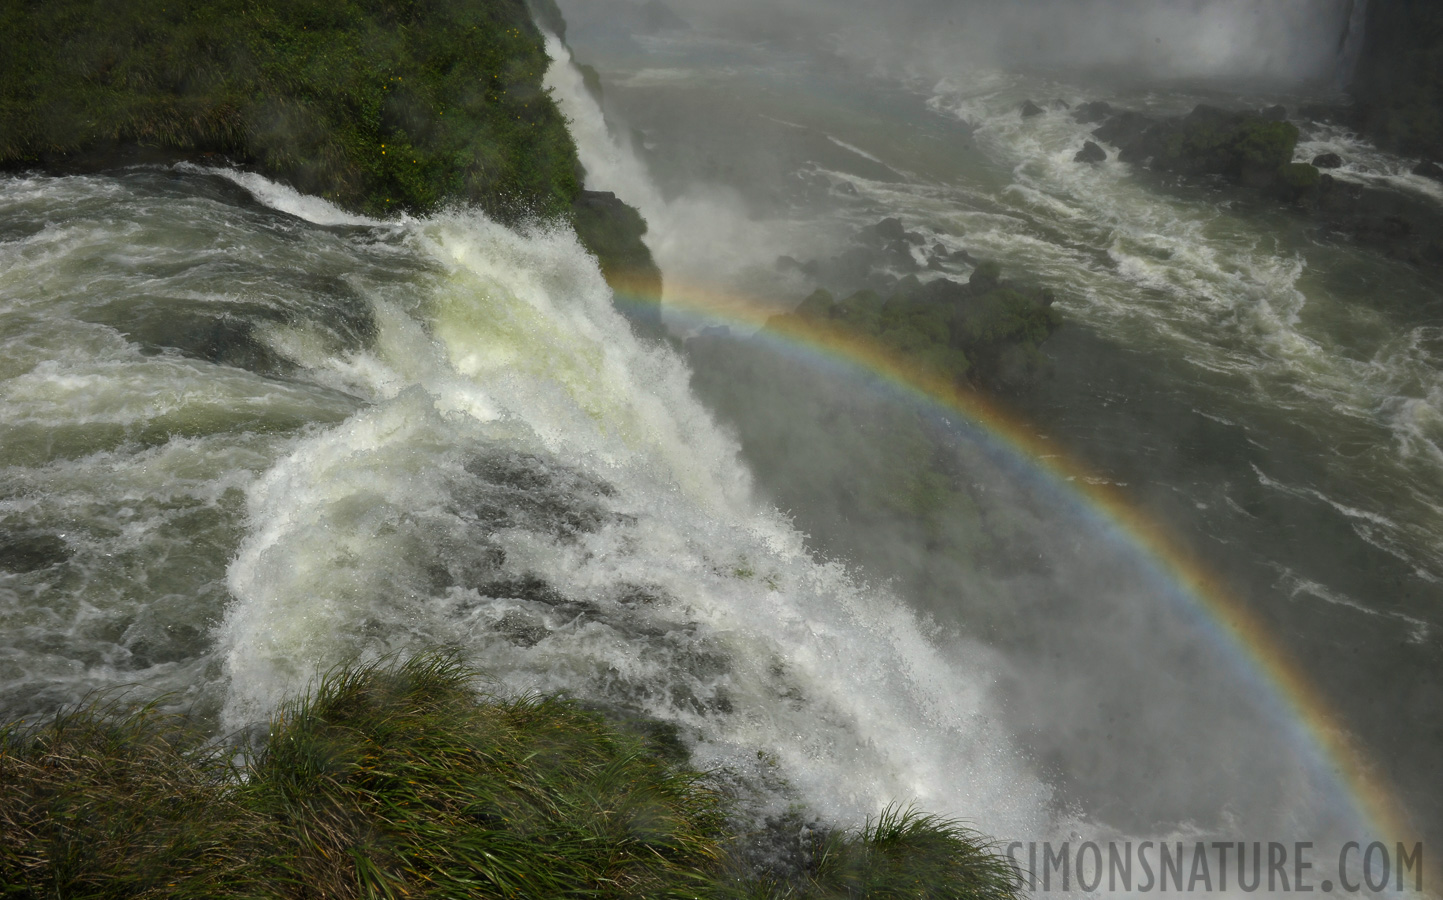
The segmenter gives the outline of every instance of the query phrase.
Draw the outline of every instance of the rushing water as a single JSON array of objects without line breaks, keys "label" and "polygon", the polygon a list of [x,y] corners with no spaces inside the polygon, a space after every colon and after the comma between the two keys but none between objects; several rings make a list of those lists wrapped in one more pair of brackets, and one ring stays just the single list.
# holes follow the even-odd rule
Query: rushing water
[{"label": "rushing water", "polygon": [[8,178],[4,192],[4,521],[11,570],[3,576],[5,714],[42,712],[99,688],[130,683],[215,715],[226,730],[259,720],[321,669],[351,659],[433,646],[457,647],[509,690],[561,690],[677,723],[703,763],[728,766],[747,784],[787,783],[823,814],[856,821],[893,798],[914,798],[935,808],[985,811],[989,826],[1029,834],[1042,827],[1047,793],[987,715],[986,650],[945,654],[929,644],[905,608],[854,583],[839,564],[816,564],[784,520],[755,501],[735,448],[688,392],[686,371],[674,353],[633,339],[592,260],[566,231],[517,232],[465,213],[397,224],[364,222],[252,176],[143,170],[106,177]]},{"label": "rushing water", "polygon": [[[572,38],[602,68],[607,110],[663,191],[648,219],[666,224],[682,210],[710,209],[691,243],[670,231],[653,241],[668,272],[684,271],[716,235],[748,234],[722,283],[698,292],[710,273],[686,274],[667,290],[675,311],[691,313],[700,294],[722,323],[747,304],[787,308],[815,286],[776,256],[806,260],[836,254],[859,228],[892,215],[933,243],[1000,261],[1009,275],[1056,288],[1067,323],[1048,345],[1053,375],[1007,401],[1064,455],[1082,462],[1252,609],[1333,707],[1426,836],[1443,827],[1438,754],[1443,748],[1443,570],[1443,300],[1436,271],[1419,270],[1320,233],[1309,219],[1208,182],[1170,185],[1113,160],[1096,167],[1072,161],[1095,125],[1077,124],[1068,108],[1098,98],[1122,107],[1178,115],[1203,102],[1255,109],[1281,102],[1294,109],[1311,98],[1180,87],[1144,90],[958,67],[942,80],[853,68],[791,48],[673,32],[644,39]],[[962,435],[939,451],[971,489],[921,529],[884,510],[888,498],[853,486],[917,459],[888,431],[840,440],[817,409],[856,404],[867,383],[835,371],[782,399],[731,387],[747,373],[714,353],[695,357],[698,390],[737,428],[761,488],[828,552],[854,558],[931,616],[1006,649],[998,710],[1055,787],[1089,819],[1147,835],[1180,823],[1206,829],[1313,833],[1295,776],[1300,764],[1277,749],[1298,709],[1249,710],[1258,689],[1234,680],[1253,664],[1179,630],[1164,588],[1141,579],[1129,554],[1102,545],[1102,528],[1071,516],[1064,490],[1035,486]],[[1409,173],[1417,161],[1390,156],[1342,129],[1305,123],[1298,160],[1331,150],[1346,160],[1337,177],[1443,202],[1437,182]],[[673,313],[677,327],[694,331],[707,321]],[[1019,113],[1028,98],[1049,108],[1033,119]],[[941,274],[965,279],[960,263]]]},{"label": "rushing water", "polygon": [[[0,714],[32,716],[121,684],[211,716],[221,731],[254,724],[326,666],[424,647],[455,647],[507,689],[557,691],[676,723],[700,765],[721,767],[767,811],[798,801],[832,821],[855,823],[894,799],[964,818],[1003,838],[1227,835],[1236,840],[1372,839],[1345,792],[1250,668],[1139,554],[1036,469],[919,411],[964,490],[920,532],[896,516],[851,521],[818,472],[883,473],[914,453],[885,432],[840,438],[761,391],[724,401],[705,389],[708,362],[633,337],[592,261],[565,229],[508,229],[465,211],[400,222],[367,221],[249,174],[183,167],[84,177],[5,176],[0,193]],[[1059,290],[1068,325],[1050,343],[1056,375],[1011,401],[1065,453],[1083,460],[1213,568],[1271,627],[1331,699],[1426,829],[1436,829],[1443,661],[1443,346],[1437,277],[1317,237],[1286,213],[1195,186],[1160,188],[1115,162],[1088,168],[1070,161],[1088,132],[1060,109],[1024,122],[1021,100],[1102,96],[1076,85],[981,72],[927,85],[864,79],[772,49],[678,38],[607,57],[607,103],[634,132],[609,128],[555,41],[552,82],[572,121],[593,183],[641,204],[679,310],[695,284],[786,309],[808,286],[771,266],[776,255],[821,256],[883,214]],[[1318,130],[1298,152],[1343,151],[1349,176],[1437,194],[1406,165],[1338,131]],[[825,385],[884,416],[908,401],[823,369]],[[1106,99],[1183,110],[1197,98],[1176,92]],[[939,532],[969,552],[930,552]],[[729,410],[721,424],[693,389]]]}]

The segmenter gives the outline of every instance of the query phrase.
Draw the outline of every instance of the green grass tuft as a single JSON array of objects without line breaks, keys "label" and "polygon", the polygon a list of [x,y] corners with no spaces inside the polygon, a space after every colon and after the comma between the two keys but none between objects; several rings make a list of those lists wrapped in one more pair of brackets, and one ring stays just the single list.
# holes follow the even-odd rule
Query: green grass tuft
[{"label": "green grass tuft", "polygon": [[857,834],[833,833],[817,846],[811,871],[790,880],[766,872],[741,875],[727,857],[736,840],[725,797],[655,740],[557,697],[498,698],[477,693],[474,674],[448,655],[428,655],[401,662],[338,669],[321,678],[311,693],[284,706],[260,741],[237,756],[230,747],[203,743],[198,728],[182,718],[102,703],[71,711],[42,726],[13,726],[0,732],[0,882],[7,898],[393,898],[868,897],[1011,898],[1003,862],[977,836],[948,821],[891,808]]}]

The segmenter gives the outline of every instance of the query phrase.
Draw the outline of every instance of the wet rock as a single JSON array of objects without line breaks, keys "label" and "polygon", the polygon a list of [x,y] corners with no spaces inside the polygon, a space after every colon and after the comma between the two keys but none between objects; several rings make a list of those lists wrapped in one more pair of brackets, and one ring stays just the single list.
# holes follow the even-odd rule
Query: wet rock
[{"label": "wet rock", "polygon": [[573,225],[582,244],[596,256],[603,276],[614,290],[648,302],[619,306],[640,334],[656,337],[664,332],[660,315],[661,273],[643,239],[648,227],[638,210],[624,202],[611,192],[581,191],[572,206]]},{"label": "wet rock", "polygon": [[993,289],[1000,283],[1001,269],[1000,265],[992,261],[985,261],[978,264],[970,276],[968,284],[974,291],[980,293]]},{"label": "wet rock", "polygon": [[1299,135],[1297,127],[1289,122],[1266,119],[1255,113],[1230,111],[1201,103],[1182,120],[1169,120],[1148,133],[1157,142],[1152,151],[1154,168],[1183,175],[1219,175],[1250,187],[1266,189],[1278,184],[1280,168],[1290,163]]},{"label": "wet rock", "polygon": [[894,217],[888,217],[869,227],[862,230],[862,236],[864,240],[874,237],[881,242],[888,243],[905,238],[906,231],[899,219]]},{"label": "wet rock", "polygon": [[890,243],[886,248],[885,255],[886,262],[893,267],[909,271],[917,269],[918,264],[910,249],[911,243],[906,240],[897,240]]},{"label": "wet rock", "polygon": [[1107,153],[1096,143],[1090,140],[1085,142],[1083,147],[1074,157],[1074,162],[1081,163],[1090,163],[1094,164],[1103,162],[1108,159]]},{"label": "wet rock", "polygon": [[1080,124],[1090,124],[1102,122],[1116,114],[1116,110],[1108,103],[1104,101],[1092,101],[1081,105],[1074,110],[1072,116],[1074,121]]},{"label": "wet rock", "polygon": [[1259,116],[1268,121],[1278,122],[1287,120],[1288,116],[1286,107],[1279,105],[1275,105],[1263,109],[1259,111]]},{"label": "wet rock", "polygon": [[1285,199],[1295,202],[1308,197],[1320,187],[1321,175],[1317,167],[1304,163],[1288,163],[1278,168],[1274,191]]},{"label": "wet rock", "polygon": [[1042,115],[1046,110],[1031,100],[1026,100],[1021,107],[1021,115],[1024,119]]},{"label": "wet rock", "polygon": [[890,252],[893,245],[899,242],[906,244],[919,246],[925,244],[925,238],[919,233],[906,230],[898,218],[888,217],[871,226],[861,229],[857,237],[864,245],[885,248]]},{"label": "wet rock", "polygon": [[33,533],[12,533],[0,532],[0,571],[21,574],[45,569],[64,562],[70,557],[71,552],[65,540],[53,534]]},{"label": "wet rock", "polygon": [[1333,169],[1341,167],[1343,163],[1342,159],[1338,154],[1329,152],[1317,155],[1312,161],[1312,165],[1321,169]]},{"label": "wet rock", "polygon": [[1157,153],[1162,143],[1159,121],[1147,115],[1131,111],[1124,111],[1111,117],[1091,134],[1098,140],[1119,148],[1119,159],[1125,162],[1144,161]]},{"label": "wet rock", "polygon": [[1418,175],[1437,180],[1443,180],[1443,165],[1431,160],[1425,160],[1412,170],[1412,174]]}]

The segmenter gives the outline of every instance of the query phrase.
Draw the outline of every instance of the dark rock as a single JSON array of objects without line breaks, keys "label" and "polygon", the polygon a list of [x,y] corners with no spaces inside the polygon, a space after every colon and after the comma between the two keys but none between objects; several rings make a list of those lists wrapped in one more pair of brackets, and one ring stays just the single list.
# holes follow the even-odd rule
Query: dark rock
[{"label": "dark rock", "polygon": [[1119,159],[1125,162],[1141,162],[1157,154],[1161,148],[1164,136],[1159,121],[1149,116],[1131,111],[1124,111],[1111,117],[1091,134],[1100,141],[1111,144],[1119,149]]},{"label": "dark rock", "polygon": [[1080,124],[1089,124],[1101,122],[1114,115],[1116,110],[1106,101],[1093,101],[1080,105],[1073,113],[1073,120]]},{"label": "dark rock", "polygon": [[1321,169],[1333,169],[1341,167],[1343,163],[1342,159],[1338,154],[1329,152],[1317,155],[1312,161],[1312,165]]},{"label": "dark rock", "polygon": [[1060,98],[1054,98],[1049,104],[1050,108],[1057,110],[1071,110],[1071,104]]},{"label": "dark rock", "polygon": [[17,534],[0,532],[0,571],[22,574],[51,567],[67,560],[72,553],[66,542],[60,537],[50,534]]},{"label": "dark rock", "polygon": [[906,230],[898,218],[894,217],[888,217],[871,226],[862,229],[861,234],[863,240],[870,242],[888,243],[905,238]]},{"label": "dark rock", "polygon": [[1373,0],[1367,4],[1362,30],[1362,46],[1348,91],[1357,103],[1357,127],[1385,149],[1402,154],[1427,157],[1437,153],[1443,142],[1443,79],[1443,5],[1433,0]]},{"label": "dark rock", "polygon": [[1021,116],[1024,118],[1029,118],[1044,114],[1045,109],[1031,100],[1026,100],[1021,107]]},{"label": "dark rock", "polygon": [[1074,162],[1081,163],[1100,163],[1108,160],[1108,155],[1099,145],[1092,141],[1086,141],[1083,147],[1074,157]]},{"label": "dark rock", "polygon": [[803,271],[803,265],[793,257],[789,255],[780,255],[775,262],[775,268],[779,271],[785,272],[790,271]]},{"label": "dark rock", "polygon": [[1269,121],[1286,121],[1288,116],[1286,107],[1279,105],[1276,105],[1259,110],[1260,117]]},{"label": "dark rock", "polygon": [[925,238],[919,233],[906,230],[898,218],[888,217],[871,226],[864,227],[859,233],[859,238],[865,245],[886,247],[891,252],[891,245],[900,242],[919,246],[925,243]]},{"label": "dark rock", "polygon": [[642,238],[647,231],[647,224],[639,212],[610,192],[582,191],[574,202],[572,211],[573,225],[582,244],[597,257],[602,274],[614,291],[641,302],[625,304],[621,307],[639,332],[652,337],[661,336],[664,332],[661,318],[660,301],[662,287],[661,274]]},{"label": "dark rock", "polygon": [[1321,182],[1321,176],[1318,168],[1306,163],[1286,163],[1277,170],[1274,189],[1277,194],[1285,199],[1295,202],[1302,199],[1318,189]]},{"label": "dark rock", "polygon": [[1443,214],[1432,201],[1412,193],[1372,187],[1358,183],[1336,180],[1323,173],[1308,212],[1323,228],[1323,233],[1369,247],[1396,259],[1418,265],[1440,265],[1443,261],[1434,251],[1443,236]]},{"label": "dark rock", "polygon": [[1412,174],[1418,175],[1437,180],[1443,180],[1443,166],[1436,162],[1431,160],[1425,160],[1412,170]]},{"label": "dark rock", "polygon": [[904,240],[898,240],[890,243],[886,248],[886,262],[894,267],[909,271],[918,268],[917,262],[911,251],[911,242]]}]

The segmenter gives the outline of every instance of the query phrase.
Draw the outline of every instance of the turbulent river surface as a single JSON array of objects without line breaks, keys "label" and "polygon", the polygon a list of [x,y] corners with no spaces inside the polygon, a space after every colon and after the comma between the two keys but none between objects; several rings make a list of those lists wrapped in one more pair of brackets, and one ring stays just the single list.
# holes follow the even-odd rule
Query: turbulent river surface
[{"label": "turbulent river surface", "polygon": [[[1246,654],[1227,644],[1149,558],[1096,517],[1066,484],[924,407],[925,439],[956,482],[917,530],[895,509],[871,518],[835,497],[818,471],[880,473],[916,456],[882,430],[841,438],[765,392],[727,394],[724,364],[634,336],[591,259],[564,228],[507,229],[465,210],[404,222],[367,221],[253,175],[181,166],[72,177],[3,176],[0,200],[0,714],[34,716],[118,685],[211,718],[218,733],[253,725],[326,666],[421,648],[454,647],[508,690],[557,691],[675,723],[700,765],[722,769],[765,814],[799,803],[827,820],[854,825],[894,800],[964,819],[1005,840],[1382,840]],[[1023,120],[1025,98],[1184,111],[1201,98],[1256,107],[1288,98],[1110,91],[1046,79],[973,71],[942,82],[883,77],[780,48],[678,36],[575,45],[601,68],[608,125],[558,41],[552,84],[573,124],[591,182],[643,207],[679,334],[704,328],[688,289],[784,311],[811,288],[776,257],[823,258],[885,215],[1057,292],[1066,323],[1047,345],[1052,374],[1007,401],[1040,434],[1109,483],[1253,610],[1326,698],[1423,834],[1443,835],[1443,449],[1443,296],[1437,275],[1322,239],[1291,213],[1200,185],[1153,185],[1120,163],[1073,164],[1087,130],[1060,108]],[[1351,162],[1341,174],[1443,199],[1437,187],[1346,133],[1314,130],[1298,154],[1340,150]],[[841,391],[883,410],[911,403],[854,372],[822,370],[815,392]]]}]

